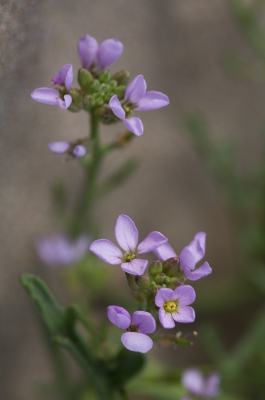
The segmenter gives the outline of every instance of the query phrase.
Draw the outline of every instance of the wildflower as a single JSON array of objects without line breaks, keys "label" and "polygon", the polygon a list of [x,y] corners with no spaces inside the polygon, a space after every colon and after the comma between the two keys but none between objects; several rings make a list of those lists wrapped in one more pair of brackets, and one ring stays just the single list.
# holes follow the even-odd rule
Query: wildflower
[{"label": "wildflower", "polygon": [[133,221],[126,215],[121,214],[117,219],[115,230],[115,236],[118,243],[125,252],[124,255],[119,248],[107,239],[100,239],[93,242],[90,247],[90,250],[105,262],[113,265],[120,264],[123,271],[133,275],[143,275],[149,261],[136,258],[138,254],[144,254],[154,250],[154,248],[166,242],[167,238],[159,232],[155,231],[151,232],[137,247],[138,239],[138,231]]},{"label": "wildflower", "polygon": [[[31,94],[31,96],[35,101],[51,105],[57,105],[62,108],[66,109],[70,106],[72,102],[72,98],[70,94],[66,94],[63,96],[64,100],[60,97],[60,93],[57,90],[49,88],[43,87],[42,88],[38,88],[34,90]],[[52,83],[54,84],[65,85],[66,89],[70,90],[73,80],[73,69],[71,63],[63,66],[60,70],[57,75],[52,78]]]},{"label": "wildflower", "polygon": [[36,244],[36,250],[39,256],[46,265],[53,266],[65,266],[73,264],[84,257],[88,250],[90,242],[88,237],[84,235],[79,236],[76,240],[72,241],[68,236],[63,233],[58,233],[54,235],[49,237],[44,237],[37,239]]},{"label": "wildflower", "polygon": [[65,141],[59,141],[57,142],[50,142],[48,145],[49,149],[55,154],[60,155],[67,153],[72,156],[79,157],[83,157],[86,153],[86,147],[80,144],[73,144],[69,142]]},{"label": "wildflower", "polygon": [[200,371],[196,369],[189,369],[184,372],[182,376],[182,384],[194,395],[202,399],[208,398],[212,398],[218,396],[220,392],[219,388],[220,384],[220,375],[217,373],[211,373],[208,377],[204,378]]},{"label": "wildflower", "polygon": [[123,44],[116,39],[110,39],[104,40],[99,46],[97,40],[87,34],[79,39],[78,46],[78,53],[84,68],[89,69],[93,64],[96,60],[99,69],[102,70],[117,60],[121,55],[123,51]]},{"label": "wildflower", "polygon": [[196,295],[194,290],[191,286],[187,285],[182,286],[178,287],[174,290],[167,288],[160,288],[157,293],[155,297],[155,302],[156,306],[160,307],[159,312],[159,319],[162,326],[167,329],[174,328],[175,322],[185,323],[189,323],[195,321],[195,314],[194,309],[188,306],[190,304],[194,302]]},{"label": "wildflower", "polygon": [[112,96],[109,102],[109,105],[115,115],[120,118],[128,130],[132,132],[137,136],[142,135],[144,130],[142,122],[140,118],[135,117],[131,117],[131,110],[135,109],[137,111],[143,111],[161,108],[166,106],[169,104],[169,100],[167,96],[161,92],[153,91],[146,92],[146,82],[143,75],[138,75],[129,85],[126,90],[123,103],[122,104],[116,95]]},{"label": "wildflower", "polygon": [[[198,232],[194,238],[188,246],[184,247],[179,256],[181,268],[186,277],[190,280],[195,281],[207,275],[211,274],[212,270],[208,262],[204,262],[200,267],[195,270],[196,264],[203,258],[205,254],[206,232]],[[167,243],[155,248],[154,252],[158,258],[164,261],[177,256],[175,252],[171,246]]]},{"label": "wildflower", "polygon": [[147,312],[143,311],[137,311],[132,314],[132,318],[130,315],[124,308],[117,306],[109,306],[107,309],[107,314],[110,321],[115,325],[122,329],[127,331],[121,335],[121,340],[124,346],[129,350],[144,353],[148,352],[153,346],[153,342],[151,338],[147,334],[153,333],[156,328],[156,324],[155,320],[151,314]]}]

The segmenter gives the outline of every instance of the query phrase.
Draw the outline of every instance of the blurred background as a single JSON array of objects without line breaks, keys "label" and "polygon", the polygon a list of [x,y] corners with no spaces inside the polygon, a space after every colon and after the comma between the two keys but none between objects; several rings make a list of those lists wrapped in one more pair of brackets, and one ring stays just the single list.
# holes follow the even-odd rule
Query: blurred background
[{"label": "blurred background", "polygon": [[[232,195],[238,181],[229,180],[234,169],[243,176],[254,169],[257,177],[264,176],[264,106],[265,92],[262,36],[255,41],[255,32],[247,29],[256,25],[237,12],[237,5],[255,8],[260,24],[264,24],[263,1],[185,0],[136,0],[129,2],[118,0],[79,1],[63,0],[39,2],[35,0],[2,1],[0,7],[0,53],[1,195],[0,210],[1,214],[0,327],[0,397],[6,400],[35,400],[34,387],[38,382],[48,380],[51,376],[49,359],[35,315],[34,307],[17,280],[20,273],[29,272],[39,275],[50,284],[62,304],[67,305],[71,301],[60,287],[61,276],[38,261],[34,248],[35,236],[52,234],[55,230],[51,215],[50,185],[61,179],[71,188],[73,200],[81,178],[81,170],[76,162],[63,163],[46,148],[49,141],[68,140],[85,136],[87,131],[87,117],[85,113],[72,113],[34,102],[29,95],[36,87],[49,86],[51,79],[65,63],[72,63],[76,73],[80,65],[77,53],[77,41],[85,32],[101,41],[107,38],[116,38],[124,42],[124,53],[110,70],[129,69],[132,78],[143,73],[149,89],[167,93],[171,102],[166,108],[141,114],[145,129],[144,135],[134,140],[130,146],[114,153],[107,159],[102,172],[103,176],[133,156],[140,164],[130,179],[101,202],[95,210],[102,227],[102,236],[114,240],[113,228],[118,214],[125,213],[134,220],[143,239],[152,229],[164,232],[177,253],[190,242],[198,230],[207,232],[207,260],[213,268],[213,275],[193,284],[198,294],[195,306],[198,317],[192,326],[183,328],[184,332],[198,331],[199,335],[190,348],[156,350],[151,357],[160,358],[165,364],[180,367],[210,363],[212,326],[216,327],[228,352],[233,347],[250,323],[263,298],[262,290],[258,290],[253,277],[247,284],[242,277],[243,271],[251,272],[251,252],[246,252],[249,235],[255,241],[256,236],[244,224],[255,221],[259,214],[254,206],[248,208],[250,219],[243,222],[244,206],[236,216],[240,201]],[[215,144],[228,142],[235,150],[232,163],[226,161],[227,148],[216,151]],[[102,137],[108,140],[107,135],[115,135],[122,126],[102,127]],[[116,276],[112,280],[112,286],[124,280],[122,272],[116,268]],[[250,178],[247,192],[258,187]],[[206,131],[211,143],[206,146],[202,139]],[[263,247],[262,235],[258,234],[259,252]],[[200,327],[205,334],[200,338]],[[237,234],[246,232],[242,237]]]}]

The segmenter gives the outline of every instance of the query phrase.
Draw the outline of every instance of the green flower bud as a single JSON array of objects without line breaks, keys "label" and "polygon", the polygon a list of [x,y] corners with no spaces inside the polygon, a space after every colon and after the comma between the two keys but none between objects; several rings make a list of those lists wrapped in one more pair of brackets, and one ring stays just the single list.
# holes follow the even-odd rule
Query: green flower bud
[{"label": "green flower bud", "polygon": [[76,112],[80,111],[80,107],[79,107],[72,103],[68,108],[67,110],[71,111],[72,112]]},{"label": "green flower bud", "polygon": [[93,80],[93,76],[92,75],[88,70],[84,69],[79,69],[78,74],[78,82],[81,88],[86,92],[88,92],[90,89],[90,85]]},{"label": "green flower bud", "polygon": [[119,86],[117,87],[113,90],[114,95],[115,94],[116,94],[119,100],[123,100],[126,88],[126,86]]},{"label": "green flower bud", "polygon": [[111,91],[115,89],[118,85],[118,84],[115,80],[111,80],[108,85],[109,91]]},{"label": "green flower bud", "polygon": [[98,79],[99,79],[100,82],[105,83],[110,81],[111,77],[111,75],[109,71],[105,70],[101,72]]},{"label": "green flower bud", "polygon": [[151,264],[150,264],[149,268],[149,272],[151,276],[155,276],[160,273],[162,272],[162,264],[160,260],[156,260]]},{"label": "green flower bud", "polygon": [[98,92],[100,88],[100,82],[96,79],[95,79],[91,82],[90,89],[92,93],[94,93]]},{"label": "green flower bud", "polygon": [[89,111],[90,110],[95,106],[95,100],[93,96],[91,95],[88,95],[84,96],[83,106],[85,110]]},{"label": "green flower bud", "polygon": [[79,90],[75,89],[71,89],[69,92],[72,97],[72,105],[73,105],[80,108],[78,109],[81,109],[83,105],[83,97],[80,92]]},{"label": "green flower bud", "polygon": [[104,104],[104,99],[102,97],[98,97],[95,101],[95,107],[102,107]]},{"label": "green flower bud", "polygon": [[137,284],[139,288],[144,289],[149,289],[150,287],[150,279],[148,275],[144,275],[140,276],[136,276],[136,280],[135,278],[136,284]]},{"label": "green flower bud", "polygon": [[117,119],[112,112],[109,106],[107,105],[103,105],[103,106],[95,110],[95,112],[96,116],[100,119],[102,123],[109,124],[115,122]]},{"label": "green flower bud", "polygon": [[173,277],[177,275],[180,271],[180,261],[178,257],[174,257],[167,260],[163,263],[163,270],[164,274],[170,277]]},{"label": "green flower bud", "polygon": [[170,282],[170,278],[168,278],[164,273],[161,273],[157,274],[154,278],[154,280],[156,283],[161,285],[166,284]]},{"label": "green flower bud", "polygon": [[112,78],[114,80],[119,84],[117,85],[127,85],[129,81],[130,77],[130,73],[128,71],[124,70],[122,70],[113,75]]}]

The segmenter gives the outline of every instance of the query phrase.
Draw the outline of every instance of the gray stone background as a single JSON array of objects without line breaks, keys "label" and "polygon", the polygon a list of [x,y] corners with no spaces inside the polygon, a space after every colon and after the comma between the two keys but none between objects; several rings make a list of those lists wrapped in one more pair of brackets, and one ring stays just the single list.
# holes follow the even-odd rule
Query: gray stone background
[{"label": "gray stone background", "polygon": [[[78,38],[87,32],[100,41],[110,37],[119,38],[124,44],[124,54],[112,67],[113,71],[125,68],[130,69],[132,78],[141,72],[146,78],[149,90],[157,90],[166,93],[171,101],[170,107],[141,114],[145,129],[144,135],[123,151],[114,153],[106,162],[103,174],[133,155],[141,161],[140,167],[126,185],[118,189],[98,206],[97,213],[103,223],[104,235],[112,239],[115,220],[120,213],[127,213],[136,222],[142,237],[151,230],[159,230],[169,237],[170,242],[179,250],[191,240],[198,230],[207,231],[207,258],[215,273],[205,281],[196,283],[196,287],[203,291],[212,283],[237,274],[237,267],[231,225],[217,186],[182,129],[179,121],[184,111],[201,110],[206,114],[215,139],[230,135],[240,142],[238,161],[250,164],[260,152],[258,136],[264,117],[264,86],[241,80],[232,80],[222,70],[221,61],[226,52],[236,49],[249,61],[255,60],[255,55],[248,46],[233,18],[225,0],[136,0],[132,1],[112,0],[62,0],[52,1],[16,0],[1,1],[0,8],[1,161],[1,195],[0,210],[1,216],[0,323],[0,398],[7,400],[35,400],[33,389],[36,382],[50,378],[49,362],[31,303],[18,283],[18,275],[23,272],[33,272],[53,282],[53,272],[44,268],[37,259],[32,245],[36,234],[48,234],[54,230],[50,215],[50,184],[61,177],[76,192],[81,175],[76,163],[61,164],[59,159],[47,150],[47,142],[57,140],[65,140],[83,136],[87,129],[86,115],[66,112],[57,107],[42,105],[31,100],[30,94],[36,87],[49,86],[51,77],[66,63],[72,63],[76,72],[79,66],[76,48]],[[193,353],[175,353],[176,365],[187,364],[201,351],[193,349]],[[104,127],[103,135],[110,135]]]}]

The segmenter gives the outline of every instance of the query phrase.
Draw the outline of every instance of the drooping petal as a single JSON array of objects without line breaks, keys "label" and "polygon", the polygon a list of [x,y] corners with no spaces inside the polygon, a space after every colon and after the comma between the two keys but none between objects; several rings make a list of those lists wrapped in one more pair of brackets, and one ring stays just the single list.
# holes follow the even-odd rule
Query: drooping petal
[{"label": "drooping petal", "polygon": [[31,96],[35,101],[40,102],[46,104],[52,105],[56,105],[58,104],[57,101],[59,97],[59,94],[57,90],[44,87],[36,89],[31,93]]},{"label": "drooping petal", "polygon": [[172,300],[174,295],[174,291],[172,289],[166,288],[160,288],[156,294],[155,299],[155,303],[158,307],[162,307],[163,306],[165,302]]},{"label": "drooping petal", "polygon": [[196,258],[194,254],[192,253],[188,247],[187,245],[181,252],[180,255],[180,264],[183,271],[186,276],[189,276],[191,272],[192,271],[193,271],[196,265]]},{"label": "drooping petal", "polygon": [[66,64],[60,69],[57,75],[52,78],[52,82],[54,85],[57,84],[65,84],[65,86],[69,91],[71,87],[73,80],[73,68],[71,64]]},{"label": "drooping petal", "polygon": [[122,258],[123,256],[121,250],[111,242],[109,240],[105,239],[101,239],[94,241],[90,246],[90,250],[96,255],[100,258],[107,263],[114,265],[119,264],[122,262]]},{"label": "drooping petal", "polygon": [[124,124],[130,132],[131,132],[137,136],[141,136],[143,134],[144,130],[144,128],[141,119],[137,117],[130,117],[132,118],[122,120]]},{"label": "drooping petal", "polygon": [[131,322],[131,318],[129,313],[128,312],[128,311],[121,307],[117,306],[109,306],[107,309],[107,315],[109,320],[115,325],[120,328],[125,330],[130,326]]},{"label": "drooping petal", "polygon": [[182,323],[189,323],[194,322],[195,318],[195,312],[193,308],[185,305],[181,305],[178,310],[177,312],[173,313],[172,314],[173,319],[177,322]]},{"label": "drooping petal", "polygon": [[137,253],[140,254],[142,254],[147,253],[166,242],[167,242],[168,239],[161,233],[157,231],[153,231],[138,245],[137,249]]},{"label": "drooping petal", "polygon": [[109,102],[109,105],[111,109],[116,116],[121,119],[124,119],[125,117],[125,112],[121,105],[121,103],[116,95],[115,95],[113,96],[112,96]]},{"label": "drooping petal", "polygon": [[170,329],[175,327],[175,323],[172,317],[171,313],[166,312],[162,306],[159,310],[159,319],[162,326],[166,329]]},{"label": "drooping petal", "polygon": [[134,332],[126,332],[121,336],[121,340],[123,344],[128,350],[142,353],[146,353],[147,352],[153,347],[153,343],[152,339],[148,336],[142,333]]},{"label": "drooping petal", "polygon": [[172,299],[177,300],[180,305],[188,305],[194,302],[196,297],[196,295],[195,291],[193,287],[189,285],[184,285],[177,287],[174,291],[174,293]]},{"label": "drooping petal", "polygon": [[220,392],[219,387],[220,389],[220,375],[217,373],[212,373],[206,378],[205,383],[205,387],[204,396],[207,397],[213,397],[218,396]]},{"label": "drooping petal", "polygon": [[203,277],[208,275],[212,273],[212,269],[209,264],[208,262],[204,262],[201,267],[198,268],[191,272],[187,277],[190,280],[195,281],[202,278]]},{"label": "drooping petal", "polygon": [[177,257],[177,255],[173,249],[168,243],[165,243],[160,246],[154,249],[153,250],[154,253],[160,260],[165,261],[171,258],[176,257]]},{"label": "drooping petal", "polygon": [[131,218],[126,215],[122,214],[118,216],[115,227],[115,236],[118,243],[122,249],[128,252],[132,250],[135,251],[137,246],[138,240],[138,231],[134,223]]},{"label": "drooping petal", "polygon": [[98,66],[100,69],[103,69],[110,65],[118,59],[121,55],[123,51],[123,45],[119,40],[115,39],[107,39],[102,42],[99,47],[98,50],[97,54]]},{"label": "drooping petal", "polygon": [[206,237],[206,233],[204,232],[198,232],[195,236],[194,238],[188,246],[187,246],[194,255],[195,257],[195,263],[199,262],[204,256],[205,255]]},{"label": "drooping petal", "polygon": [[52,142],[48,143],[48,148],[54,153],[58,155],[64,154],[70,147],[70,143],[65,141],[60,141],[56,142]]},{"label": "drooping petal", "polygon": [[145,94],[146,92],[146,82],[142,74],[137,76],[133,80],[128,86],[125,92],[124,100],[129,100],[130,102],[135,104],[139,102]]},{"label": "drooping petal", "polygon": [[57,103],[62,109],[66,109],[70,106],[72,102],[72,98],[71,95],[64,95],[64,101],[60,98],[57,99]]},{"label": "drooping petal", "polygon": [[81,145],[77,145],[77,147],[76,145],[73,151],[73,154],[77,157],[82,157],[86,154],[86,150],[85,146]]},{"label": "drooping petal", "polygon": [[96,58],[98,50],[98,44],[95,38],[92,37],[87,34],[85,35],[79,39],[78,46],[78,53],[82,63],[82,66],[87,69],[91,67],[93,63]]},{"label": "drooping petal", "polygon": [[150,91],[145,94],[143,98],[138,101],[137,104],[136,110],[143,111],[157,109],[167,106],[169,103],[169,97],[164,94],[160,92],[154,91]]},{"label": "drooping petal", "polygon": [[130,262],[122,263],[121,266],[122,270],[132,275],[136,275],[140,276],[143,275],[148,264],[148,260],[134,259]]},{"label": "drooping petal", "polygon": [[182,382],[183,386],[195,395],[199,396],[203,395],[204,389],[204,379],[202,375],[198,370],[194,369],[189,369],[184,372],[182,376]]},{"label": "drooping petal", "polygon": [[137,311],[133,313],[132,318],[132,323],[139,329],[141,333],[148,334],[153,333],[156,329],[156,322],[154,318],[149,312],[141,311]]}]

